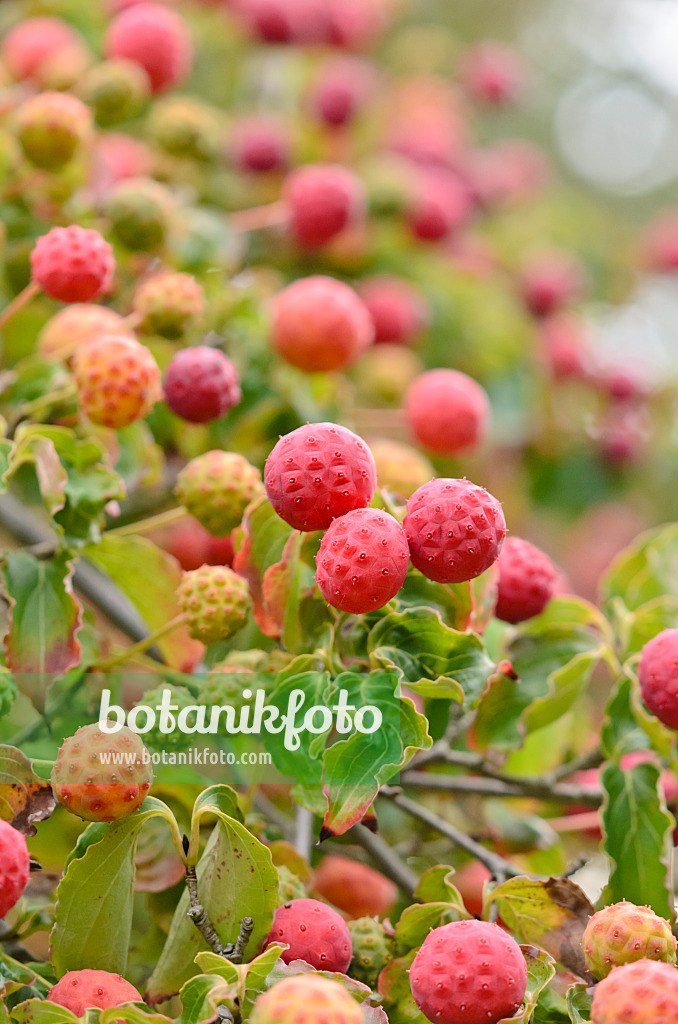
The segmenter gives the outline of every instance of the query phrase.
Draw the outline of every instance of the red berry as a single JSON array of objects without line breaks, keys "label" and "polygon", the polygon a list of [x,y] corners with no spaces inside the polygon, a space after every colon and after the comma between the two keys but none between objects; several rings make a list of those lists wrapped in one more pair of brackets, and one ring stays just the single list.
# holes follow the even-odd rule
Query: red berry
[{"label": "red berry", "polygon": [[212,536],[199,522],[192,518],[188,518],[170,529],[161,542],[161,546],[178,561],[183,571],[190,571],[200,568],[203,564],[231,566],[234,558],[233,543],[230,536],[220,537]]},{"label": "red berry", "polygon": [[28,882],[30,870],[28,852],[25,838],[21,832],[14,828],[6,821],[0,819],[0,919],[4,918],[11,908],[18,902]]},{"label": "red berry", "polygon": [[329,855],[324,858],[315,874],[313,889],[316,894],[327,900],[343,912],[353,918],[383,916],[389,913],[398,898],[397,886],[382,874],[367,865],[343,856]]},{"label": "red berry", "polygon": [[678,1019],[678,970],[672,965],[647,959],[643,959],[631,964],[617,967],[595,987],[591,1015],[591,1024],[668,1024]]},{"label": "red berry", "polygon": [[523,300],[529,312],[536,317],[544,317],[580,298],[584,289],[584,283],[581,267],[571,258],[565,254],[555,253],[532,260],[523,270],[520,281],[520,288]]},{"label": "red berry", "polygon": [[484,42],[467,53],[462,65],[461,72],[462,81],[472,98],[481,103],[490,106],[503,106],[516,102],[524,91],[526,80],[526,71],[520,55],[513,49],[496,43]]},{"label": "red berry", "polygon": [[482,921],[457,921],[432,930],[414,959],[410,973],[410,984],[413,997],[423,1014],[434,1024],[495,1024],[503,1018],[511,1017],[523,1002],[527,985],[527,968],[519,944],[498,925]]},{"label": "red berry", "polygon": [[175,12],[153,3],[139,3],[124,11],[112,22],[106,37],[106,56],[110,58],[124,58],[136,62],[144,68],[150,80],[152,92],[156,94],[163,92],[183,81],[190,73],[193,57],[193,46],[190,34],[183,19]]},{"label": "red berry", "polygon": [[374,329],[368,310],[350,285],[324,276],[300,278],[277,295],[272,305],[272,340],[274,348],[287,362],[307,372],[328,372],[342,369],[352,364],[373,341]]},{"label": "red berry", "polygon": [[500,503],[484,489],[464,479],[437,478],[419,488],[408,501],[404,523],[409,545],[412,564],[428,578],[440,583],[459,583],[473,579],[485,571],[497,560],[506,535],[506,524]]},{"label": "red berry", "polygon": [[405,281],[386,276],[368,278],[358,287],[358,293],[365,304],[373,321],[375,330],[375,343],[402,344],[410,344],[417,340],[425,329],[429,319],[429,312],[426,303],[415,289]]},{"label": "red berry", "polygon": [[392,516],[377,509],[361,508],[347,513],[334,521],[325,534],[316,557],[316,581],[325,600],[333,607],[352,614],[361,614],[381,608],[394,598],[402,587],[409,567],[409,551],[404,530]]},{"label": "red berry", "polygon": [[88,1008],[108,1009],[129,1002],[143,1002],[142,997],[136,988],[119,975],[102,970],[85,969],[66,973],[49,991],[46,998],[51,1002],[68,1009],[78,1017],[83,1017]]},{"label": "red berry", "polygon": [[642,698],[649,711],[653,714],[665,725],[673,729],[678,729],[678,628],[663,630],[644,646],[638,668],[638,675]]},{"label": "red berry", "polygon": [[375,461],[369,448],[361,438],[346,428],[336,424],[325,422],[305,425],[282,437],[273,449],[266,462],[264,480],[268,497],[277,514],[295,529],[307,532],[327,529],[334,519],[354,510],[367,507],[374,496],[377,482]]},{"label": "red berry", "polygon": [[269,117],[250,117],[238,123],[233,130],[229,143],[229,151],[232,160],[240,170],[255,173],[263,173],[286,170],[291,158],[289,133],[283,124]]},{"label": "red berry", "polygon": [[15,27],[7,33],[2,43],[1,54],[2,60],[10,74],[15,80],[39,79],[42,68],[62,51],[71,51],[82,46],[82,40],[72,27],[60,19],[47,16],[25,18]]},{"label": "red berry", "polygon": [[584,374],[584,362],[583,358],[585,341],[584,328],[578,319],[567,313],[561,313],[546,318],[542,321],[539,331],[539,339],[544,360],[553,377],[557,380],[579,377]]},{"label": "red berry", "polygon": [[153,770],[145,748],[139,736],[124,726],[115,733],[105,733],[96,723],[79,728],[75,734],[65,740],[58,753],[51,775],[52,786],[58,801],[72,813],[87,821],[109,822],[128,817],[140,807],[147,795],[153,780]]},{"label": "red berry", "polygon": [[196,346],[181,350],[173,357],[167,369],[164,384],[165,398],[168,405],[175,414],[190,422],[205,423],[223,416],[241,400],[239,377],[234,365],[220,350],[206,346]]},{"label": "red berry", "polygon": [[369,98],[374,84],[374,75],[372,67],[366,62],[357,58],[345,57],[328,61],[321,69],[320,75],[314,86],[311,96],[311,107],[321,121],[328,125],[335,127],[346,125],[354,119]]},{"label": "red berry", "polygon": [[146,416],[161,396],[160,371],[151,352],[132,337],[120,334],[105,334],[95,336],[82,343],[76,353],[73,367],[80,405],[83,411],[93,423],[116,429],[121,429]]},{"label": "red berry", "polygon": [[410,228],[415,236],[424,241],[441,241],[457,231],[469,221],[473,210],[473,199],[468,186],[456,175],[448,171],[430,169],[418,175],[418,183],[411,199],[407,217]]},{"label": "red berry", "polygon": [[318,43],[324,41],[327,35],[327,19],[322,0],[237,0],[237,7],[251,28],[262,41],[270,43],[299,44]]},{"label": "red berry", "polygon": [[492,876],[489,870],[478,859],[468,862],[455,872],[453,881],[455,886],[461,895],[467,911],[472,915],[480,917],[483,911],[483,897],[485,883],[490,881]]},{"label": "red berry", "polygon": [[289,963],[294,960],[303,960],[318,970],[345,973],[349,966],[352,956],[352,941],[347,925],[337,912],[325,904],[310,898],[294,899],[278,909],[275,914],[272,927],[266,939],[266,945],[276,942],[285,943],[290,947],[280,955],[284,962]]},{"label": "red berry", "polygon": [[483,441],[488,429],[491,410],[486,392],[476,381],[461,372],[447,369],[438,369],[429,371],[417,377],[408,390],[405,399],[405,414],[408,426],[419,443],[431,451],[449,456],[474,449]]},{"label": "red berry", "polygon": [[30,257],[33,279],[48,296],[64,302],[89,302],[112,289],[115,264],[112,248],[96,230],[83,228],[77,225],[65,227],[55,227],[37,240]]},{"label": "red berry", "polygon": [[508,623],[518,623],[537,615],[543,611],[553,596],[557,573],[548,556],[528,542],[516,537],[508,537],[505,542],[497,562],[499,573],[496,617]]},{"label": "red berry", "polygon": [[301,245],[312,248],[322,247],[343,230],[356,224],[362,219],[366,208],[366,197],[363,184],[353,172],[342,166],[330,164],[314,164],[297,169],[286,179],[283,196],[289,208],[290,222],[293,235]]}]

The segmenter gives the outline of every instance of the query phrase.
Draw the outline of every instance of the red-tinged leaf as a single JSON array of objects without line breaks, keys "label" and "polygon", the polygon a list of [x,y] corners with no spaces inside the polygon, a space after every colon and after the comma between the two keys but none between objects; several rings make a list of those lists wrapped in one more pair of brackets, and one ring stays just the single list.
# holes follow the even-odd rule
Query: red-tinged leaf
[{"label": "red-tinged leaf", "polygon": [[6,745],[0,745],[0,818],[8,822],[28,837],[36,834],[35,823],[50,817],[56,805],[56,801],[50,783],[37,776],[33,770],[31,761],[17,748]]},{"label": "red-tinged leaf", "polygon": [[47,560],[39,560],[28,552],[8,551],[4,556],[2,570],[3,592],[10,605],[9,628],[4,640],[7,665],[15,675],[17,685],[39,710],[43,710],[45,697],[55,676],[63,674],[78,664],[81,656],[81,646],[77,636],[81,623],[82,609],[73,594],[72,583],[73,566],[66,553],[60,553]]},{"label": "red-tinged leaf", "polygon": [[160,892],[171,887],[181,880],[185,873],[184,865],[175,848],[171,834],[163,820],[156,818],[149,822],[141,834],[135,851],[135,872],[134,887],[136,892]]},{"label": "red-tinged leaf", "polygon": [[67,473],[62,465],[53,441],[37,432],[35,427],[20,427],[17,433],[17,446],[11,462],[11,474],[15,473],[20,466],[27,464],[34,464],[42,498],[48,511],[53,515],[65,506],[65,489],[67,481]]},{"label": "red-tinged leaf", "polygon": [[[285,631],[286,624],[295,625],[289,621],[295,618],[294,611],[298,606],[299,592],[305,567],[300,564],[300,554],[304,536],[296,531],[288,539],[284,547],[281,560],[265,570],[262,586],[262,594],[264,609],[270,621],[275,624],[278,636],[282,636]],[[308,583],[312,583],[312,576]],[[291,648],[286,642],[286,647]]]},{"label": "red-tinged leaf", "polygon": [[277,589],[275,581],[269,583],[269,600],[273,602],[271,608],[267,607],[264,591],[264,582],[266,570],[280,563],[288,540],[292,533],[291,528],[279,518],[266,498],[262,498],[248,507],[242,523],[243,534],[242,541],[233,563],[234,570],[247,581],[250,591],[254,618],[260,630],[267,636],[278,638],[282,635],[284,624],[279,621],[280,616],[277,612],[278,602],[274,594]]},{"label": "red-tinged leaf", "polygon": [[[147,539],[134,536],[118,536],[110,533],[103,536],[100,544],[90,545],[84,549],[85,556],[112,579],[137,609],[150,631],[154,632],[180,614],[176,592],[182,577],[182,572],[176,560]],[[158,641],[157,645],[170,668],[186,672],[192,671],[203,652],[203,645],[191,639],[185,626],[174,630]]]}]

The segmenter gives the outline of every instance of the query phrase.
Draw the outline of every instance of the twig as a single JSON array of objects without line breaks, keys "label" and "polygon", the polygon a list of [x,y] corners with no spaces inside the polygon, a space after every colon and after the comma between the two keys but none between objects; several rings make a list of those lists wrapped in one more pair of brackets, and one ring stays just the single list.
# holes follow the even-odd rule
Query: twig
[{"label": "twig", "polygon": [[227,219],[228,226],[234,231],[245,233],[285,225],[289,219],[289,211],[286,203],[282,201],[277,201],[266,205],[234,212],[229,215]]},{"label": "twig", "polygon": [[196,869],[195,865],[186,865],[185,869],[187,889],[189,894],[190,908],[187,915],[193,922],[213,952],[236,964],[242,963],[243,956],[254,927],[254,920],[249,917],[242,918],[238,936],[235,943],[222,944],[199,898]]},{"label": "twig", "polygon": [[405,893],[411,897],[418,883],[417,877],[405,864],[397,853],[380,836],[373,833],[363,825],[357,824],[350,829],[348,837],[355,840],[372,858],[379,866],[385,875],[391,879]]},{"label": "twig", "polygon": [[305,807],[298,806],[296,810],[294,843],[293,844],[295,849],[305,860],[309,859],[312,844],[313,832],[313,816]]},{"label": "twig", "polygon": [[233,1024],[233,1015],[228,1007],[222,1004],[217,1009],[217,1016],[220,1022],[227,1022],[227,1024]]},{"label": "twig", "polygon": [[176,616],[152,633],[148,635],[131,647],[125,649],[118,654],[94,663],[92,667],[93,671],[107,671],[145,652],[161,639],[169,633],[178,628],[186,622],[186,617],[183,613]]},{"label": "twig", "polygon": [[554,770],[548,777],[552,781],[557,782],[572,775],[577,772],[599,767],[604,762],[604,756],[600,750],[597,748],[569,762]]},{"label": "twig", "polygon": [[599,807],[603,801],[602,791],[573,785],[554,786],[545,781],[519,777],[489,778],[444,775],[414,771],[407,771],[400,776],[401,785],[456,793],[475,794],[500,797],[529,797],[551,802],[580,804],[587,807]]},{"label": "twig", "polygon": [[388,787],[382,787],[380,795],[389,799],[396,805],[413,817],[434,829],[449,839],[456,845],[465,850],[484,864],[498,881],[502,881],[508,878],[523,874],[523,871],[505,859],[464,834],[448,822],[402,794],[398,788]]},{"label": "twig", "polygon": [[22,308],[41,292],[41,287],[34,281],[30,281],[23,290],[16,295],[0,314],[0,330],[2,330],[10,319]]},{"label": "twig", "polygon": [[135,522],[128,523],[122,526],[110,528],[106,533],[119,537],[134,535],[140,535],[170,525],[189,516],[184,506],[178,506]]}]

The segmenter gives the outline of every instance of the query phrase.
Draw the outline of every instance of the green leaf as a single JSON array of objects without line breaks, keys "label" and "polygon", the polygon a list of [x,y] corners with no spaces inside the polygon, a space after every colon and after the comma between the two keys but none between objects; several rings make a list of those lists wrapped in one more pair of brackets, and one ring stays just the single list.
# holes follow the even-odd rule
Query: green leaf
[{"label": "green leaf", "polygon": [[483,916],[487,917],[487,911],[492,904],[496,904],[499,915],[519,941],[541,947],[564,967],[583,977],[589,978],[582,951],[582,939],[587,922],[594,909],[582,890],[571,879],[553,878],[543,881],[518,876],[503,883],[492,890],[486,901]]},{"label": "green leaf", "polygon": [[323,765],[323,791],[327,797],[328,807],[323,824],[323,834],[342,834],[362,818],[378,793],[379,787],[408,762],[416,750],[428,748],[431,744],[426,718],[418,713],[409,699],[397,699],[398,675],[393,671],[376,671],[368,674],[344,673],[335,679],[336,691],[347,691],[347,704],[358,709],[373,706],[381,710],[382,720],[378,728],[368,735],[355,731],[345,740],[338,740],[325,753]]},{"label": "green leaf", "polygon": [[289,537],[284,547],[280,561],[268,567],[264,573],[262,587],[262,598],[266,616],[276,627],[286,650],[292,653],[315,649],[319,633],[332,622],[332,614],[315,587],[315,569],[303,559],[302,555],[309,542],[309,535],[295,531]]},{"label": "green leaf", "polygon": [[427,1019],[417,1006],[412,996],[409,979],[409,971],[418,950],[414,949],[405,956],[391,960],[384,968],[380,974],[378,982],[378,990],[384,1001],[384,1005],[388,1018],[389,1024],[428,1024]]},{"label": "green leaf", "polygon": [[96,541],[100,536],[99,520],[105,507],[110,501],[125,498],[126,492],[122,479],[111,466],[106,450],[100,442],[92,438],[79,441],[72,430],[64,427],[41,424],[21,426],[16,433],[17,446],[10,467],[11,474],[21,465],[30,462],[34,463],[42,496],[55,524],[69,544]]},{"label": "green leaf", "polygon": [[614,864],[604,896],[606,905],[624,900],[650,906],[659,915],[672,921],[674,915],[673,902],[669,895],[668,881],[672,844],[671,840],[676,821],[667,813],[659,783],[660,771],[654,764],[644,763],[623,772],[615,763],[606,765],[601,774],[601,782],[605,795],[601,816],[604,836],[603,848]]},{"label": "green leaf", "polygon": [[[99,544],[91,545],[84,549],[84,556],[106,574],[132,602],[152,633],[180,614],[176,591],[182,578],[182,572],[177,562],[149,540],[135,536],[118,536],[112,533],[106,533]],[[179,627],[158,641],[157,645],[170,668],[180,671],[191,669],[203,648],[190,638],[186,627]]]},{"label": "green leaf", "polygon": [[236,555],[233,568],[247,580],[253,605],[254,618],[261,631],[267,636],[280,637],[280,626],[271,619],[266,609],[263,590],[264,577],[267,569],[281,561],[286,544],[292,533],[291,529],[275,512],[269,501],[264,497],[251,504],[245,514],[242,526],[244,532],[242,544]]},{"label": "green leaf", "polygon": [[635,610],[653,600],[670,596],[678,599],[678,524],[672,524],[645,532],[617,557],[601,581],[601,593],[604,601],[611,607],[615,598],[619,598],[628,610]]},{"label": "green leaf", "polygon": [[640,652],[646,643],[666,628],[678,628],[678,597],[662,595],[646,603],[634,611],[628,611],[619,598],[614,606],[613,617],[617,625],[617,632],[624,657]]},{"label": "green leaf", "polygon": [[448,697],[473,707],[478,702],[494,666],[479,639],[474,635],[457,631],[444,624],[439,613],[429,608],[421,607],[392,613],[377,623],[369,634],[368,649],[374,667],[395,668],[403,681],[412,689],[431,697]]},{"label": "green leaf", "polygon": [[99,1024],[116,1024],[119,1020],[129,1024],[172,1024],[172,1019],[162,1014],[156,1013],[149,1009],[145,1004],[133,1003],[128,1003],[101,1011],[99,1018]]},{"label": "green leaf", "polygon": [[56,805],[56,801],[50,784],[36,774],[28,757],[16,748],[8,745],[0,745],[0,819],[7,821],[27,836],[36,835],[35,823],[50,817]]},{"label": "green leaf", "polygon": [[395,930],[395,938],[399,951],[409,950],[420,947],[431,930],[441,925],[460,920],[468,919],[470,915],[462,908],[447,902],[432,902],[423,904],[414,904],[406,907],[401,916]]},{"label": "green leaf", "polygon": [[[331,729],[312,737],[308,732],[297,738],[299,745],[293,749],[294,738],[287,728],[281,732],[267,734],[267,749],[271,754],[276,769],[283,775],[291,779],[301,779],[306,786],[320,786],[322,779],[322,754]],[[337,689],[328,672],[298,670],[310,664],[316,664],[316,660],[303,655],[293,661],[287,669],[279,674],[276,685],[267,697],[267,704],[278,708],[281,716],[287,715],[289,704],[294,691],[299,691],[304,695],[306,709],[315,706],[332,706]]]},{"label": "green leaf", "polygon": [[190,979],[181,989],[182,1012],[178,1019],[178,1024],[207,1024],[217,1019],[217,1010],[220,1005],[232,1005],[238,988],[236,981],[230,983],[218,975],[201,974]]},{"label": "green leaf", "polygon": [[7,487],[5,477],[9,467],[14,448],[14,442],[3,437],[0,441],[0,493],[6,493]]},{"label": "green leaf", "polygon": [[51,986],[30,966],[19,962],[10,957],[0,949],[0,992],[6,997],[18,992],[23,989],[28,989],[42,1000],[46,995]]},{"label": "green leaf", "polygon": [[9,629],[5,637],[5,652],[8,667],[17,674],[16,683],[38,710],[44,710],[45,698],[55,675],[63,674],[79,663],[82,648],[77,636],[81,626],[81,606],[73,595],[72,582],[73,567],[67,553],[60,553],[47,560],[39,560],[27,552],[6,551],[3,559],[2,570],[3,591],[10,605]]},{"label": "green leaf", "polygon": [[583,984],[578,984],[570,987],[567,993],[567,1006],[571,1021],[575,1024],[590,1024],[591,1014],[592,996],[587,985]]},{"label": "green leaf", "polygon": [[547,678],[548,691],[544,696],[536,699],[523,713],[521,717],[528,733],[546,727],[564,716],[572,707],[580,696],[587,691],[593,674],[603,661],[607,661],[611,668],[615,667],[610,648],[605,644],[594,650],[580,653],[570,660],[567,664],[551,673]]},{"label": "green leaf", "polygon": [[548,953],[530,944],[521,946],[521,950],[526,961],[528,975],[526,993],[522,1010],[515,1018],[516,1024],[528,1024],[532,1019],[540,994],[555,974],[556,970],[555,963]]},{"label": "green leaf", "polygon": [[11,1019],[18,1024],[79,1024],[79,1018],[69,1010],[57,1004],[37,998],[31,998],[17,1005],[11,1012]]},{"label": "green leaf", "polygon": [[87,846],[82,857],[72,860],[58,887],[54,929],[51,938],[53,964],[59,978],[68,971],[88,968],[99,969],[121,974],[125,972],[130,938],[134,890],[134,858],[137,840],[145,822],[158,815],[168,818],[172,813],[161,801],[148,797],[137,813],[109,825],[101,839]]},{"label": "green leaf", "polygon": [[459,909],[463,916],[466,916],[464,903],[461,895],[453,883],[455,872],[453,868],[448,865],[438,865],[429,869],[423,873],[415,890],[414,895],[424,903],[439,900],[455,904]]},{"label": "green leaf", "polygon": [[[208,842],[197,869],[199,897],[222,943],[235,942],[242,917],[251,916],[256,925],[246,951],[251,958],[261,946],[271,926],[274,912],[278,904],[278,877],[269,850],[250,833],[242,823],[223,813],[216,801],[202,803],[198,813],[214,813],[219,820]],[[147,996],[154,1004],[174,994],[197,972],[193,960],[206,947],[202,936],[187,915],[189,899],[186,891],[178,903],[162,955],[149,981]]]},{"label": "green leaf", "polygon": [[243,1017],[247,1019],[257,997],[267,989],[267,981],[286,946],[274,943],[265,950],[249,964],[243,966],[244,982],[240,1005]]}]

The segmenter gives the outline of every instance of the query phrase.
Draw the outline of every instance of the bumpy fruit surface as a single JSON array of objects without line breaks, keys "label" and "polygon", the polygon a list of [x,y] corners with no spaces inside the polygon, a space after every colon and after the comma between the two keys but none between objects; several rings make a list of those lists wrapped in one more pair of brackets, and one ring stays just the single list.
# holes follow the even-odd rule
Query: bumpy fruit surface
[{"label": "bumpy fruit surface", "polygon": [[164,386],[165,396],[168,405],[173,412],[189,422],[204,423],[221,417],[240,402],[241,396],[239,377],[234,364],[220,350],[206,346],[195,346],[178,351],[172,359],[166,371]]},{"label": "bumpy fruit surface", "polygon": [[[144,733],[144,740],[146,745],[153,749],[162,749],[181,750],[191,746],[194,738],[192,734],[177,727],[166,733],[160,731],[160,716],[156,709],[161,705],[166,689],[170,694],[169,703],[172,709],[170,713],[176,723],[179,714],[189,708],[195,708],[198,703],[192,694],[184,687],[165,683],[144,693],[139,700],[139,704],[156,710],[156,720],[154,726],[148,731]],[[189,725],[195,721],[195,712],[187,716]]]},{"label": "bumpy fruit surface", "polygon": [[677,943],[668,922],[654,913],[650,908],[635,905],[625,900],[596,912],[590,917],[583,938],[583,945],[586,964],[590,972],[599,980],[607,976],[613,968],[643,959],[648,959],[675,964]]},{"label": "bumpy fruit surface", "polygon": [[106,334],[95,336],[82,343],[75,355],[73,367],[81,408],[93,423],[116,429],[121,429],[146,416],[161,396],[160,371],[150,351],[132,337],[119,334]]},{"label": "bumpy fruit surface", "polygon": [[[124,726],[116,733],[106,734],[95,723],[81,728],[64,742],[58,753],[51,775],[52,786],[59,802],[74,814],[88,821],[110,822],[129,816],[141,806],[152,784],[153,772],[146,749],[139,736]],[[111,764],[113,756],[121,763]]]},{"label": "bumpy fruit surface", "polygon": [[178,500],[213,536],[220,537],[230,533],[241,521],[247,505],[262,493],[261,474],[242,456],[235,453],[213,450],[196,457],[179,473],[175,490]]},{"label": "bumpy fruit surface", "polygon": [[272,340],[274,348],[287,362],[307,372],[329,372],[341,369],[353,363],[373,341],[374,329],[369,313],[357,294],[349,285],[325,276],[314,276],[297,280],[277,295],[272,306]]},{"label": "bumpy fruit surface", "polygon": [[43,92],[27,99],[21,106],[17,114],[18,137],[25,155],[36,167],[53,171],[59,170],[69,163],[82,143],[88,138],[92,127],[92,116],[88,107],[77,98],[60,92]]},{"label": "bumpy fruit surface", "polygon": [[124,58],[136,62],[147,72],[154,95],[163,92],[184,80],[190,72],[193,56],[193,44],[186,24],[178,14],[158,4],[139,3],[122,12],[111,24],[106,39],[106,55],[111,58]]},{"label": "bumpy fruit surface", "polygon": [[557,576],[556,570],[547,555],[528,542],[516,537],[507,537],[497,562],[499,572],[496,617],[510,623],[518,623],[541,613],[546,607],[554,593]]},{"label": "bumpy fruit surface", "polygon": [[343,230],[360,221],[365,212],[366,202],[364,187],[355,174],[342,166],[329,164],[317,164],[296,169],[286,180],[283,196],[289,208],[291,229],[296,240],[304,246],[314,248],[323,246]]},{"label": "bumpy fruit surface", "polygon": [[432,930],[414,959],[410,973],[410,983],[413,997],[422,1012],[433,1024],[494,1024],[505,1017],[511,1017],[523,1002],[527,983],[527,967],[519,945],[499,925],[481,921],[457,921]]},{"label": "bumpy fruit surface", "polygon": [[106,212],[110,220],[112,233],[131,251],[152,252],[163,245],[168,230],[173,204],[169,192],[159,183],[147,178],[128,178],[118,183],[111,191],[106,202]]},{"label": "bumpy fruit surface", "polygon": [[0,919],[4,918],[11,908],[18,902],[28,882],[30,870],[29,863],[29,856],[25,839],[22,833],[15,829],[7,822],[0,818]]},{"label": "bumpy fruit surface", "polygon": [[66,973],[48,993],[46,999],[69,1010],[78,1017],[83,1017],[88,1008],[108,1009],[130,1002],[143,1002],[142,997],[136,988],[119,975],[101,970],[86,969]]},{"label": "bumpy fruit surface", "polygon": [[506,534],[506,524],[500,503],[484,489],[464,479],[437,478],[415,491],[407,503],[407,512],[404,522],[413,565],[431,580],[444,583],[458,583],[473,579],[485,571],[498,559]]},{"label": "bumpy fruit surface", "polygon": [[648,709],[664,724],[673,729],[678,729],[678,629],[665,629],[644,646],[638,668],[638,675],[642,698]]},{"label": "bumpy fruit surface", "polygon": [[363,1024],[363,1014],[359,1005],[338,982],[311,973],[287,978],[277,983],[267,992],[258,997],[250,1017],[251,1024]]},{"label": "bumpy fruit surface", "polygon": [[324,422],[303,426],[280,438],[266,461],[264,479],[267,495],[277,514],[295,529],[306,532],[327,529],[333,520],[355,509],[368,507],[374,495],[377,482],[375,460],[366,443],[350,430],[337,424]]},{"label": "bumpy fruit surface", "polygon": [[370,440],[370,447],[375,460],[379,485],[387,488],[396,495],[407,499],[417,489],[429,481],[434,475],[434,469],[431,463],[423,454],[404,444],[386,439]]},{"label": "bumpy fruit surface", "polygon": [[360,296],[367,307],[375,327],[375,344],[411,344],[423,333],[429,318],[427,305],[416,290],[406,282],[395,278],[383,276],[370,278],[364,281],[358,289]]},{"label": "bumpy fruit surface", "polygon": [[112,59],[99,64],[88,71],[78,89],[78,94],[92,110],[97,124],[106,127],[119,123],[137,115],[150,94],[150,86],[146,72],[135,62],[124,59]]},{"label": "bumpy fruit surface", "polygon": [[236,634],[246,623],[250,604],[247,583],[230,569],[222,566],[203,566],[195,571],[185,573],[177,592],[178,599],[182,612],[187,616],[189,632],[192,637],[206,644],[210,644],[225,640]]},{"label": "bumpy fruit surface", "polygon": [[371,988],[375,988],[381,971],[393,956],[392,941],[387,934],[382,924],[371,917],[367,916],[350,922],[348,926],[352,938],[353,950],[353,957],[349,970],[351,976]]},{"label": "bumpy fruit surface", "polygon": [[115,268],[115,263],[112,249],[98,231],[71,225],[67,227],[55,227],[37,240],[30,256],[33,280],[51,297],[64,302],[88,302],[111,290]]},{"label": "bumpy fruit surface", "polygon": [[121,316],[109,308],[92,304],[76,303],[65,307],[53,316],[45,325],[41,331],[38,340],[38,350],[41,356],[47,360],[68,362],[73,356],[82,343],[97,335],[106,334],[124,334],[129,333]]},{"label": "bumpy fruit surface", "polygon": [[490,417],[490,406],[486,392],[478,383],[465,374],[451,369],[436,369],[424,373],[413,382],[405,398],[405,413],[408,425],[417,441],[432,452],[449,456],[472,450],[480,444],[487,433]]},{"label": "bumpy fruit surface", "polygon": [[668,1024],[678,1019],[678,970],[672,965],[644,959],[631,964],[616,968],[595,987],[591,1016],[591,1024],[663,1024]]},{"label": "bumpy fruit surface", "polygon": [[193,323],[203,315],[205,308],[205,296],[201,286],[192,275],[184,273],[162,273],[149,278],[138,287],[133,300],[133,310],[140,318],[139,329],[144,334],[156,334],[172,339],[180,338]]},{"label": "bumpy fruit surface", "polygon": [[267,945],[276,942],[285,943],[290,947],[280,955],[286,964],[300,958],[318,970],[346,973],[352,957],[352,943],[350,933],[344,920],[337,912],[325,904],[309,898],[291,901],[278,908],[274,916],[273,924],[266,941]]},{"label": "bumpy fruit surface", "polygon": [[368,865],[343,856],[329,855],[323,859],[315,874],[313,888],[315,893],[327,900],[350,917],[357,918],[384,916],[391,910],[398,896],[397,887],[385,876]]},{"label": "bumpy fruit surface", "polygon": [[333,607],[352,614],[361,614],[384,607],[402,589],[409,566],[409,551],[405,532],[394,517],[378,509],[360,508],[347,513],[334,521],[325,534],[316,557],[316,581],[325,600]]}]

